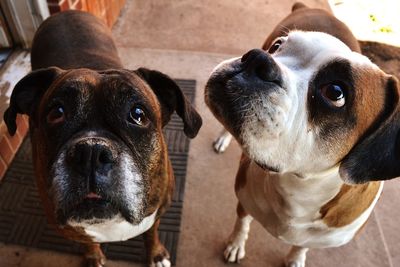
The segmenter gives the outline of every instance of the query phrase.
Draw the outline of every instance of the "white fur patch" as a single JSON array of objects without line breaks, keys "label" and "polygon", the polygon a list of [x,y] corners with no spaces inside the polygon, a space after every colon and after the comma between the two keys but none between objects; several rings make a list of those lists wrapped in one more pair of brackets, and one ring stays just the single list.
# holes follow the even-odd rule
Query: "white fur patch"
[{"label": "white fur patch", "polygon": [[253,218],[249,215],[242,218],[237,218],[234,229],[229,238],[229,241],[224,253],[225,260],[228,262],[238,262],[245,257],[245,245],[248,238],[248,234],[250,230],[250,223],[252,222]]},{"label": "white fur patch", "polygon": [[93,220],[86,220],[82,222],[70,221],[69,220],[67,224],[73,227],[78,227],[83,228],[86,233],[91,237],[92,237],[94,242],[98,242],[100,243],[105,242],[124,241],[131,238],[135,237],[149,230],[154,223],[157,210],[149,216],[144,218],[138,225],[134,225],[126,221],[120,214],[116,216],[111,219],[105,220],[91,219]]}]

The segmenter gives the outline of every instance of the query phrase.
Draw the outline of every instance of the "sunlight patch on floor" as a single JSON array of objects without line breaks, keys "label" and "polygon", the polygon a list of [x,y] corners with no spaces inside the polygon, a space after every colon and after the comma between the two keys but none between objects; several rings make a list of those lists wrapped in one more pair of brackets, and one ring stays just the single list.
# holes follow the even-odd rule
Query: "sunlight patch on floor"
[{"label": "sunlight patch on floor", "polygon": [[366,40],[386,43],[391,45],[400,46],[400,16],[398,15],[400,8],[400,0],[328,0],[332,10],[336,17],[346,23],[350,28],[358,40]]}]

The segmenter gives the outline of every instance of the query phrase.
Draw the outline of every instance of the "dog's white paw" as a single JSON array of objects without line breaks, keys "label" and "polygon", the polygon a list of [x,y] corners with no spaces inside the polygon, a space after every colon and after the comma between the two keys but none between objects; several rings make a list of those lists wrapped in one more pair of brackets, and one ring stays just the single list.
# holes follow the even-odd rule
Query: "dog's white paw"
[{"label": "dog's white paw", "polygon": [[306,255],[308,248],[293,246],[286,258],[286,267],[305,267]]},{"label": "dog's white paw", "polygon": [[305,267],[305,262],[291,261],[287,263],[286,266],[287,267]]},{"label": "dog's white paw", "polygon": [[230,242],[229,242],[224,252],[224,257],[227,262],[234,262],[239,263],[241,259],[243,259],[245,256],[245,240],[235,240]]},{"label": "dog's white paw", "polygon": [[230,143],[232,139],[232,135],[228,132],[227,131],[223,132],[221,136],[220,136],[215,140],[213,144],[214,150],[218,153],[222,153],[226,150]]},{"label": "dog's white paw", "polygon": [[160,261],[153,262],[150,266],[151,267],[171,267],[171,262],[166,258],[162,258],[164,259],[160,259]]}]

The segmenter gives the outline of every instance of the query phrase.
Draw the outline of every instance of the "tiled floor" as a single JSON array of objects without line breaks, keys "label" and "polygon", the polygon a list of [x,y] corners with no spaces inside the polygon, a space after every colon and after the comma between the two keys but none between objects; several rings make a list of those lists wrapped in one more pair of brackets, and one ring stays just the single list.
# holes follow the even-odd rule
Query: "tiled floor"
[{"label": "tiled floor", "polygon": [[[274,1],[270,0],[235,1],[223,0],[197,0],[176,1],[160,0],[129,1],[119,21],[113,29],[121,57],[126,67],[132,69],[142,66],[162,71],[175,78],[197,79],[197,94],[196,105],[204,120],[204,126],[197,137],[192,141],[189,157],[185,200],[177,266],[194,267],[209,267],[228,266],[221,260],[224,243],[234,224],[236,202],[233,189],[234,179],[241,150],[236,143],[232,144],[224,154],[218,155],[213,152],[211,144],[222,128],[206,107],[203,100],[204,85],[213,67],[224,59],[242,54],[252,48],[260,46],[267,34],[277,22],[289,12],[293,1],[287,0]],[[387,183],[380,201],[363,232],[348,245],[335,249],[313,250],[309,253],[307,262],[309,267],[327,267],[334,266],[391,267],[400,266],[400,181],[392,181]],[[271,237],[258,223],[253,222],[247,249],[247,256],[240,266],[280,266],[289,246]],[[76,256],[5,245],[0,245],[0,266],[27,266],[31,267],[52,266],[79,266],[80,257]],[[327,8],[326,2],[322,0],[306,0],[309,5]],[[109,261],[108,266],[140,266],[123,262]]]}]

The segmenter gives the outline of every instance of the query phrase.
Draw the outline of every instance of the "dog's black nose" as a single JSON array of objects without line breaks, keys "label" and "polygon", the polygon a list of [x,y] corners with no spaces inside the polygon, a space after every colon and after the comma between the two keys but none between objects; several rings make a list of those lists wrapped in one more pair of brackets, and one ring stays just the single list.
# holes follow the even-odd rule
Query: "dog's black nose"
[{"label": "dog's black nose", "polygon": [[81,142],[76,144],[72,147],[68,153],[67,159],[72,166],[71,167],[77,172],[82,175],[86,177],[95,177],[99,175],[103,176],[107,176],[113,165],[115,161],[113,154],[110,148],[105,145],[94,142]]},{"label": "dog's black nose", "polygon": [[281,85],[281,73],[279,68],[277,64],[274,60],[269,54],[264,51],[260,49],[253,49],[248,52],[242,56],[241,60],[242,64],[242,68],[251,75],[255,75],[262,80],[268,82],[272,82]]}]

